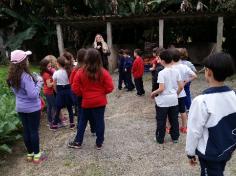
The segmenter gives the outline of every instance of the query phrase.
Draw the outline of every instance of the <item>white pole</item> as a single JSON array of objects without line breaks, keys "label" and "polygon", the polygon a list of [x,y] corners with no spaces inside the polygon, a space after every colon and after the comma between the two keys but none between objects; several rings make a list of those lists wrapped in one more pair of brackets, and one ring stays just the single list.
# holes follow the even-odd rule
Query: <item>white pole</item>
[{"label": "white pole", "polygon": [[223,17],[218,17],[217,32],[217,39],[216,52],[221,52],[222,50],[223,36],[223,28],[224,26]]},{"label": "white pole", "polygon": [[62,55],[64,51],[64,47],[63,38],[61,26],[60,24],[56,24],[57,35],[58,43],[59,54]]},{"label": "white pole", "polygon": [[164,30],[164,20],[163,19],[159,19],[159,47],[162,48],[163,48],[164,44],[163,44]]}]

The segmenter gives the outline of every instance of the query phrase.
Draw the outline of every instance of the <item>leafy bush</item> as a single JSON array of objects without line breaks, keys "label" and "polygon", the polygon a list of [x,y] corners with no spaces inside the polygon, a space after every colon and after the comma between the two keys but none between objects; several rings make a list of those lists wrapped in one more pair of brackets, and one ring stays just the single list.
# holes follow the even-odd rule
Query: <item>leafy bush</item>
[{"label": "leafy bush", "polygon": [[19,134],[21,127],[21,123],[15,110],[15,101],[14,97],[5,94],[0,97],[0,152],[4,152],[11,153],[11,145],[17,140],[21,138],[21,135]]},{"label": "leafy bush", "polygon": [[21,128],[21,123],[15,110],[15,99],[12,92],[7,85],[5,80],[2,76],[0,79],[0,88],[1,86],[0,93],[0,153],[11,153],[11,146],[14,142],[20,138],[22,137],[19,133]]}]

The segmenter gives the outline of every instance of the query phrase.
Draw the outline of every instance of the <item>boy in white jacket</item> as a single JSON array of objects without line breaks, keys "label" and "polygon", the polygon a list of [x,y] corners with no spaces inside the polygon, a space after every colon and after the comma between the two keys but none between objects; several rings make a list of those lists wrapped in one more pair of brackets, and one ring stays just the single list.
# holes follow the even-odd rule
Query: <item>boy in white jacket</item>
[{"label": "boy in white jacket", "polygon": [[188,129],[186,143],[186,151],[191,165],[196,165],[196,155],[198,155],[201,168],[201,176],[223,176],[224,169],[227,161],[230,160],[232,154],[236,147],[236,93],[228,87],[223,84],[226,78],[234,74],[234,64],[230,55],[223,53],[217,53],[210,56],[204,60],[205,72],[205,77],[210,87],[204,91],[203,94],[198,96],[194,99],[189,112]]}]

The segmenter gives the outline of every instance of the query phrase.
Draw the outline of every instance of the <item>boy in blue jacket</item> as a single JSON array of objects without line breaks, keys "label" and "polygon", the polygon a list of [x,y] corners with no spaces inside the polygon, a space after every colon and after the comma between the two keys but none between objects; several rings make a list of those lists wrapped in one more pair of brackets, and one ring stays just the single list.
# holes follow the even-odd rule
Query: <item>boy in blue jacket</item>
[{"label": "boy in blue jacket", "polygon": [[190,108],[189,115],[187,136],[186,143],[186,151],[191,165],[196,165],[196,155],[198,155],[201,168],[201,176],[223,176],[224,169],[226,164],[230,159],[236,147],[236,95],[234,91],[223,84],[226,78],[234,74],[234,64],[230,55],[223,53],[217,53],[210,56],[204,60],[205,72],[205,76],[206,80],[210,87],[204,91],[202,95],[197,96],[194,100]]},{"label": "boy in blue jacket", "polygon": [[124,72],[126,84],[128,90],[126,91],[132,91],[135,87],[133,83],[131,73],[132,65],[133,61],[132,63],[132,58],[129,54],[129,52],[126,48],[124,51],[124,56],[123,54],[124,60]]}]

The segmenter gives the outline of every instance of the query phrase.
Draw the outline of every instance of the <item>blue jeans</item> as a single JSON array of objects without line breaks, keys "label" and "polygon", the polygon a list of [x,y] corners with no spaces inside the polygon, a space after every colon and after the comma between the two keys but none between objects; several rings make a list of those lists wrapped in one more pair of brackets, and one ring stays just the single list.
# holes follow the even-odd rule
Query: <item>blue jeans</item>
[{"label": "blue jeans", "polygon": [[23,128],[24,133],[23,131],[24,142],[27,149],[28,153],[33,153],[34,151],[34,154],[38,154],[40,150],[39,149],[39,132],[40,116],[41,112],[39,111],[41,110],[30,113],[22,113],[20,112],[18,113],[22,122]]},{"label": "blue jeans", "polygon": [[191,105],[191,95],[190,88],[191,82],[188,82],[184,87],[185,92],[186,92],[185,103],[186,109],[187,107],[188,111]]},{"label": "blue jeans", "polygon": [[[104,139],[105,125],[104,116],[105,110],[105,106],[101,107],[95,108],[83,108],[82,111],[82,115],[80,118],[78,129],[75,141],[81,144],[83,143],[83,139],[85,130],[87,125],[87,122],[90,121],[90,123],[91,129],[93,125],[95,127],[96,137],[97,135],[96,143],[97,145],[101,145],[103,143]],[[91,122],[94,123],[91,127]]]},{"label": "blue jeans", "polygon": [[47,110],[47,114],[48,122],[51,124],[53,121],[55,116],[56,108],[56,100],[54,94],[50,95],[44,95],[46,96]]}]

